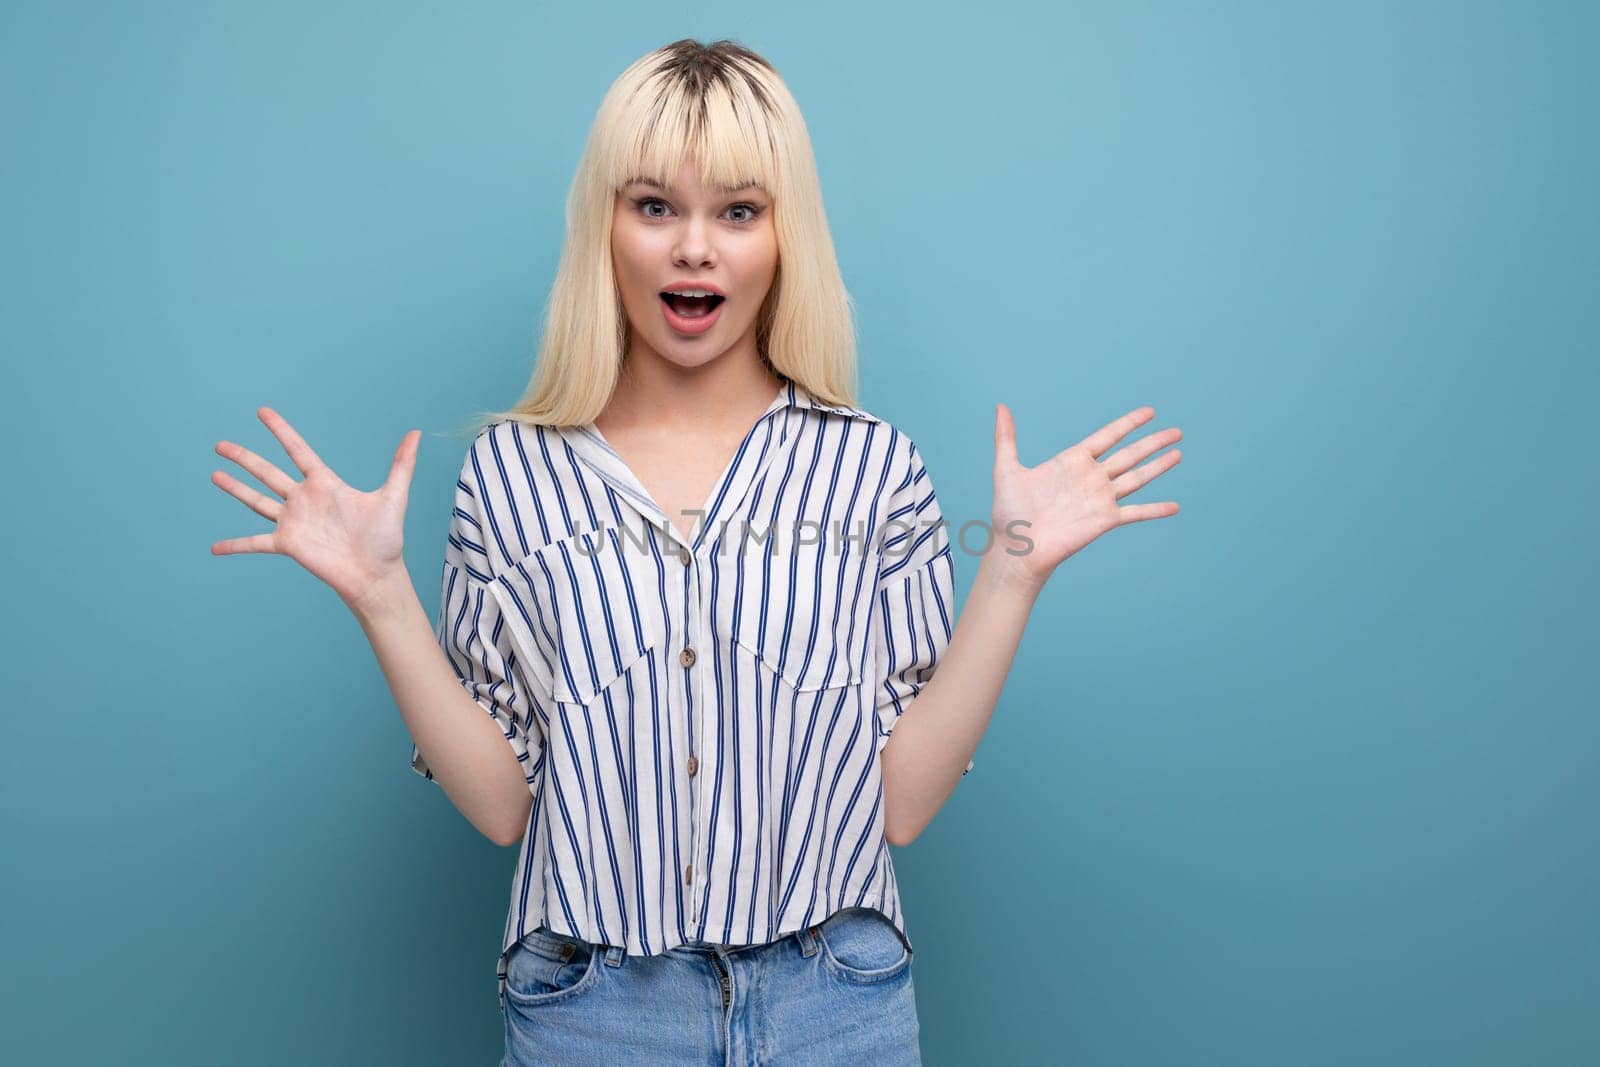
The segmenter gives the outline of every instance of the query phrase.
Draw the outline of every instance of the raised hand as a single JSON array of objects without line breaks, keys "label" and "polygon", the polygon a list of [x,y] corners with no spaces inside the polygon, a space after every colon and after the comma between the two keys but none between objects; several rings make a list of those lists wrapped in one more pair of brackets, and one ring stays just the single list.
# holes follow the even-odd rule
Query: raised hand
[{"label": "raised hand", "polygon": [[213,555],[268,552],[289,556],[333,589],[347,605],[353,605],[381,582],[404,568],[402,554],[404,517],[421,434],[410,430],[399,445],[386,481],[374,492],[362,492],[345,484],[278,413],[264,406],[256,412],[283,447],[305,479],[298,482],[270,462],[250,450],[229,441],[218,442],[214,451],[241,466],[275,494],[276,498],[256,490],[223,471],[214,471],[211,482],[275,524],[273,531],[216,542],[210,547]]},{"label": "raised hand", "polygon": [[[1099,458],[1136,428],[1155,417],[1153,407],[1136,408],[1034,467],[1022,467],[1017,456],[1015,424],[1009,407],[999,403],[996,411],[993,521],[996,541],[990,551],[1024,582],[1041,586],[1060,563],[1110,529],[1129,523],[1175,515],[1180,509],[1175,501],[1122,505],[1117,502],[1179,463],[1182,454],[1177,448],[1142,466],[1135,465],[1183,436],[1178,428],[1170,428],[1133,441],[1104,459]],[[1032,548],[1018,555],[1008,554],[1027,548],[1024,538],[1032,540]]]}]

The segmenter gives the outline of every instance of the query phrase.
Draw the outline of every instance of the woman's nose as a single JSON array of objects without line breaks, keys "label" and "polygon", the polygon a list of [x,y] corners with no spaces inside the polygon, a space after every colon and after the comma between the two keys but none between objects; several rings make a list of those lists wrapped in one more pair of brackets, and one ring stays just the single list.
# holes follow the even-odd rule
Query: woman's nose
[{"label": "woman's nose", "polygon": [[675,256],[678,262],[690,266],[700,266],[709,265],[714,262],[715,255],[709,238],[709,227],[703,221],[691,218],[680,230],[680,237],[675,250]]}]

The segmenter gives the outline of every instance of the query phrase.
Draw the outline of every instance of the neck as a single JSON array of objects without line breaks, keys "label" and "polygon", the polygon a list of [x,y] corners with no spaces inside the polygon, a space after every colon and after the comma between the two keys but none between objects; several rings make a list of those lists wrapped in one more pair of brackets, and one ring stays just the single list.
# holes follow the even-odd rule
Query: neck
[{"label": "neck", "polygon": [[709,423],[728,422],[745,426],[753,417],[748,413],[766,408],[784,381],[758,354],[753,345],[736,347],[702,366],[684,368],[635,343],[626,356],[619,380],[598,423],[614,425],[666,429],[704,427]]}]

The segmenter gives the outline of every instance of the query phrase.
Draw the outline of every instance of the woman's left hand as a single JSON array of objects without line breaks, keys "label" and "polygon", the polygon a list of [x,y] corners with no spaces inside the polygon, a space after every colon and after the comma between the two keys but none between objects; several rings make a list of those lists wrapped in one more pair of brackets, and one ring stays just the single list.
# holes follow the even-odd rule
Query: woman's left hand
[{"label": "woman's left hand", "polygon": [[1099,458],[1134,430],[1154,417],[1154,408],[1144,406],[1124,415],[1034,467],[1024,467],[1017,458],[1015,425],[1009,407],[996,405],[993,525],[993,540],[988,553],[1024,586],[1041,587],[1060,563],[1109,530],[1125,524],[1174,515],[1180,510],[1176,501],[1122,505],[1117,503],[1180,462],[1181,452],[1175,449],[1144,466],[1135,465],[1183,436],[1175,426],[1133,441],[1105,458]]}]

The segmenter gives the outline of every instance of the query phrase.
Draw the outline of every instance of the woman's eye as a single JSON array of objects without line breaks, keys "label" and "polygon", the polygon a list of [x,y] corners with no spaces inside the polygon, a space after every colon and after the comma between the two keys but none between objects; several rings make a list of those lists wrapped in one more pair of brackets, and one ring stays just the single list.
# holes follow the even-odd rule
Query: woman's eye
[{"label": "woman's eye", "polygon": [[[670,206],[660,199],[646,197],[635,201],[637,209],[648,219],[663,219],[670,210]],[[734,222],[743,225],[753,222],[760,217],[762,209],[755,205],[747,203],[734,204],[728,209],[729,213],[745,212],[743,216],[731,218]],[[652,209],[663,209],[658,213]]]}]

